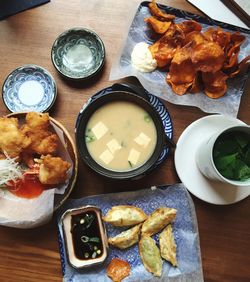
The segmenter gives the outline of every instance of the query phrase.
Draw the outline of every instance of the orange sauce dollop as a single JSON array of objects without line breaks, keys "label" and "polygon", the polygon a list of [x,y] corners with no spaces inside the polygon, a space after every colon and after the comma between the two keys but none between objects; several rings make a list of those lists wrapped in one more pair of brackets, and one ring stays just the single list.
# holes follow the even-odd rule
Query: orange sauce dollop
[{"label": "orange sauce dollop", "polygon": [[38,197],[44,190],[45,189],[44,185],[40,182],[37,176],[38,175],[26,174],[25,174],[22,179],[19,179],[15,181],[9,181],[8,186],[8,190],[13,194],[19,197],[30,199]]}]

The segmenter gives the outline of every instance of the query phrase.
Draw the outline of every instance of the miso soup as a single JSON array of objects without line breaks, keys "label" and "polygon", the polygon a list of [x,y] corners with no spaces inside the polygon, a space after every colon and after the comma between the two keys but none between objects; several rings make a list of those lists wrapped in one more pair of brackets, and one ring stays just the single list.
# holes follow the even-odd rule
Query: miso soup
[{"label": "miso soup", "polygon": [[155,149],[157,136],[155,124],[148,113],[144,109],[133,103],[124,101],[116,101],[104,105],[93,113],[88,122],[86,127],[85,138],[88,151],[94,160],[100,165],[110,170],[117,171],[128,171],[139,167],[145,163],[151,156]]}]

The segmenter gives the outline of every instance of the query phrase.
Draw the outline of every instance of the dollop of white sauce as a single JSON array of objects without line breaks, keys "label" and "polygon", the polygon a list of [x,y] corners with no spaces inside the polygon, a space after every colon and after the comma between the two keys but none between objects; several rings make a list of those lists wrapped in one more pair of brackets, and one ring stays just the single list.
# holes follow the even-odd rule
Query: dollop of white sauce
[{"label": "dollop of white sauce", "polygon": [[132,66],[136,68],[138,70],[142,72],[151,72],[155,70],[157,66],[157,61],[153,58],[151,53],[149,49],[148,50],[149,45],[148,44],[144,42],[141,42],[136,44],[131,54],[131,58]]}]

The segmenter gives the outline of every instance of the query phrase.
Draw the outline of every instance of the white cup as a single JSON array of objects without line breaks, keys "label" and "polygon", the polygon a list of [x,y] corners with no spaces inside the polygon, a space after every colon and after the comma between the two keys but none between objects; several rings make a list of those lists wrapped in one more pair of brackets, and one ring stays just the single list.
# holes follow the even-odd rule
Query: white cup
[{"label": "white cup", "polygon": [[244,181],[234,180],[226,178],[218,171],[215,165],[213,158],[213,151],[215,143],[219,137],[223,134],[227,132],[234,132],[232,131],[242,132],[246,133],[249,137],[250,139],[250,126],[246,125],[240,125],[238,126],[233,126],[221,131],[214,134],[207,139],[203,140],[197,150],[195,158],[196,158],[196,163],[201,173],[206,177],[212,180],[215,180],[230,184],[236,186],[250,186],[250,178]]}]

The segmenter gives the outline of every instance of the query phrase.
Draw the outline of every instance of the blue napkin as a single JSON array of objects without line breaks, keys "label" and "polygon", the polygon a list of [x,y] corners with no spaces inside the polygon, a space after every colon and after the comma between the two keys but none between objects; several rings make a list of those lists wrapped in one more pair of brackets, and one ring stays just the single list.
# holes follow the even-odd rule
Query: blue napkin
[{"label": "blue napkin", "polygon": [[[58,234],[62,268],[64,282],[111,282],[110,278],[107,277],[106,272],[107,266],[113,257],[118,257],[129,262],[131,266],[131,272],[129,276],[122,281],[127,282],[155,282],[156,280],[154,276],[146,270],[142,264],[139,253],[137,244],[125,250],[120,250],[110,246],[107,260],[101,265],[94,268],[91,267],[87,269],[77,270],[70,266],[67,258],[60,219],[63,213],[68,209],[74,208],[86,205],[94,205],[99,207],[104,216],[112,206],[119,205],[134,205],[141,208],[148,214],[157,208],[163,206],[173,207],[177,209],[177,215],[173,227],[174,236],[177,246],[177,257],[178,267],[174,267],[169,263],[164,260],[162,276],[156,281],[167,282],[179,282],[183,281],[188,282],[202,282],[203,278],[198,231],[195,211],[192,199],[183,184],[170,185],[172,186],[154,187],[147,189],[130,192],[123,192],[93,196],[74,200],[68,200],[57,213],[59,232]],[[108,236],[113,236],[118,234],[121,230],[106,223],[106,228]],[[158,234],[153,236],[158,245]]]},{"label": "blue napkin", "polygon": [[0,0],[0,20],[5,19],[5,18],[20,12],[46,3],[51,1],[49,0]]}]

